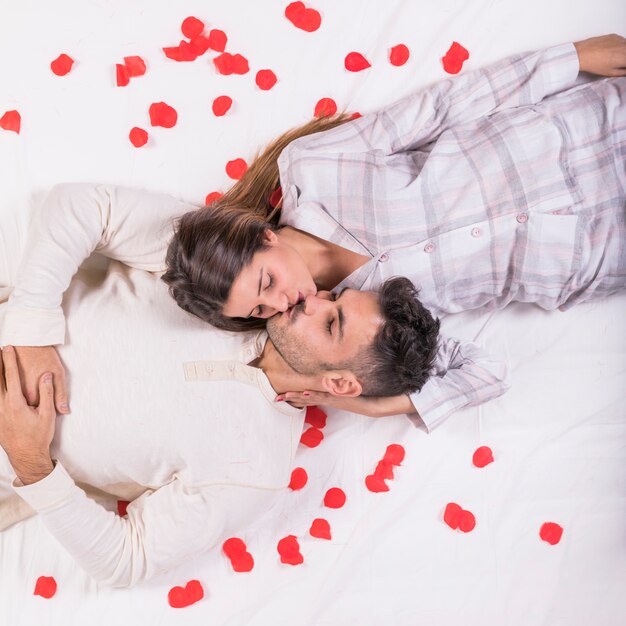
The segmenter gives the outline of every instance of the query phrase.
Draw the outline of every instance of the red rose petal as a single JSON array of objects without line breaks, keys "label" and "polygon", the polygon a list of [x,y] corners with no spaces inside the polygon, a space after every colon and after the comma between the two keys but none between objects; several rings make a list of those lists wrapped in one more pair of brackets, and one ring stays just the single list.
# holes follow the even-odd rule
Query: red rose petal
[{"label": "red rose petal", "polygon": [[343,490],[339,488],[330,488],[326,493],[324,497],[324,503],[326,507],[333,508],[339,508],[343,507],[346,501],[346,496]]},{"label": "red rose petal", "polygon": [[478,468],[482,468],[494,461],[492,450],[487,446],[481,446],[475,450],[472,460],[473,464]]},{"label": "red rose petal", "polygon": [[309,531],[310,535],[317,538],[331,540],[331,530],[328,521],[322,518],[317,518],[313,520],[313,521]]},{"label": "red rose petal", "polygon": [[447,73],[454,74],[459,73],[462,68],[464,61],[470,57],[469,52],[462,46],[454,41],[442,59],[444,69]]},{"label": "red rose petal", "polygon": [[472,531],[475,527],[476,523],[475,516],[471,512],[466,510],[462,510],[459,518],[458,523],[459,530],[465,533]]},{"label": "red rose petal", "polygon": [[345,68],[349,71],[354,72],[362,71],[372,66],[367,60],[361,53],[355,52],[351,52],[345,57],[344,64]]},{"label": "red rose petal", "polygon": [[313,32],[320,28],[321,22],[321,16],[319,12],[311,8],[306,8],[303,2],[292,2],[285,8],[285,17],[296,27],[308,32]]},{"label": "red rose petal", "polygon": [[129,56],[124,58],[124,63],[127,69],[129,77],[138,77],[144,75],[146,72],[146,65],[142,58],[138,56]]},{"label": "red rose petal", "polygon": [[383,460],[378,463],[374,473],[375,476],[379,476],[381,478],[389,480],[394,479],[393,469],[393,465],[384,460]]},{"label": "red rose petal", "polygon": [[33,594],[48,599],[52,598],[55,594],[57,590],[57,584],[54,577],[40,576],[37,580]]},{"label": "red rose petal", "polygon": [[451,528],[455,530],[459,527],[460,520],[463,509],[456,503],[451,502],[446,505],[444,513],[444,522]]},{"label": "red rose petal", "polygon": [[12,110],[4,113],[0,120],[0,127],[5,130],[14,132],[18,134],[20,133],[21,123],[21,116],[18,111]]},{"label": "red rose petal", "polygon": [[[282,189],[279,185],[279,187],[273,191],[269,199],[269,203],[272,208],[277,208],[282,201]],[[307,407],[310,408],[312,407]]]},{"label": "red rose petal", "polygon": [[268,69],[259,70],[256,75],[255,81],[258,87],[262,90],[269,90],[275,85],[277,81],[277,77],[273,71]]},{"label": "red rose petal", "polygon": [[209,49],[219,52],[224,52],[227,42],[227,36],[222,30],[214,29],[210,31],[208,39],[209,41]]},{"label": "red rose petal", "polygon": [[212,105],[212,110],[215,116],[222,116],[226,114],[232,105],[232,98],[231,97],[224,95],[215,98]]},{"label": "red rose petal", "polygon": [[363,115],[358,112],[354,112],[350,117],[351,120],[353,120],[363,117],[361,116]]},{"label": "red rose petal", "polygon": [[171,589],[168,594],[168,602],[172,608],[184,608],[201,600],[204,596],[204,591],[200,582],[196,580],[190,580],[184,588],[178,586]]},{"label": "red rose petal", "polygon": [[390,444],[386,449],[383,460],[393,465],[400,465],[404,459],[405,455],[405,451],[402,445],[396,444]]},{"label": "red rose petal", "polygon": [[150,104],[149,113],[152,126],[157,126],[165,128],[172,128],[177,123],[177,113],[175,109],[163,102]]},{"label": "red rose petal", "polygon": [[64,76],[68,74],[71,70],[74,63],[74,60],[66,54],[62,53],[55,60],[51,62],[50,66],[53,73],[58,76]]},{"label": "red rose petal", "polygon": [[323,432],[315,427],[311,427],[304,431],[299,442],[310,448],[316,447],[320,444],[324,437]]},{"label": "red rose petal", "polygon": [[127,515],[127,508],[130,503],[129,501],[121,500],[117,500],[117,511],[119,516],[122,517],[126,515]]},{"label": "red rose petal", "polygon": [[316,406],[307,406],[306,413],[305,422],[319,429],[321,429],[325,427],[327,419],[327,415],[320,407]]},{"label": "red rose petal", "polygon": [[247,73],[249,70],[249,65],[247,59],[239,54],[231,54],[225,52],[214,58],[213,61],[216,68],[219,73],[225,75],[237,74],[241,75]]},{"label": "red rose petal", "polygon": [[288,487],[293,490],[300,490],[305,486],[308,481],[308,476],[306,471],[304,468],[298,467],[293,470],[291,475],[291,479]]},{"label": "red rose petal", "polygon": [[321,117],[330,116],[334,115],[337,111],[337,104],[333,99],[329,98],[321,98],[315,106],[314,115],[316,117]]},{"label": "red rose petal", "polygon": [[391,48],[389,58],[390,63],[395,66],[402,66],[408,61],[410,54],[409,50],[407,46],[403,44],[399,44]]},{"label": "red rose petal", "polygon": [[248,166],[245,160],[241,158],[237,158],[228,162],[226,165],[226,172],[229,177],[235,180],[239,180],[244,175],[246,171]]},{"label": "red rose petal", "polygon": [[147,131],[139,127],[135,127],[131,129],[129,134],[129,138],[131,142],[134,146],[138,148],[144,146],[147,142],[149,137]]},{"label": "red rose petal", "polygon": [[194,53],[198,56],[205,54],[210,47],[210,43],[208,37],[204,35],[200,35],[195,37],[190,40],[190,46]]},{"label": "red rose petal", "polygon": [[192,16],[185,18],[182,23],[181,28],[183,35],[189,39],[193,39],[195,37],[201,35],[205,27],[204,23],[200,20]]},{"label": "red rose petal", "polygon": [[365,481],[366,486],[369,491],[376,493],[390,491],[388,486],[380,475],[373,474],[366,476]]},{"label": "red rose petal", "polygon": [[244,541],[237,537],[233,537],[228,539],[223,543],[222,548],[223,552],[231,559],[246,552],[247,552],[247,547]]},{"label": "red rose petal", "polygon": [[214,191],[215,192],[211,192],[206,196],[205,201],[205,206],[208,206],[218,199],[224,195],[220,192]]},{"label": "red rose petal", "polygon": [[293,565],[297,565],[303,563],[304,561],[303,557],[300,552],[300,548],[297,539],[294,535],[289,535],[278,542],[277,549],[280,555],[280,559],[282,563]]},{"label": "red rose petal", "polygon": [[166,47],[162,49],[166,56],[171,59],[178,62],[193,62],[198,56],[196,48],[190,43],[181,39],[180,45],[173,47]]},{"label": "red rose petal", "polygon": [[542,540],[547,542],[552,545],[556,545],[560,542],[563,532],[563,528],[559,524],[552,522],[546,522],[541,526],[540,531],[540,536]]},{"label": "red rose petal", "polygon": [[231,564],[235,572],[248,572],[252,570],[254,566],[254,560],[252,556],[249,552],[245,552],[234,555],[231,559]]},{"label": "red rose petal", "polygon": [[118,87],[123,87],[128,85],[130,80],[129,72],[126,66],[121,64],[116,64],[116,83]]}]

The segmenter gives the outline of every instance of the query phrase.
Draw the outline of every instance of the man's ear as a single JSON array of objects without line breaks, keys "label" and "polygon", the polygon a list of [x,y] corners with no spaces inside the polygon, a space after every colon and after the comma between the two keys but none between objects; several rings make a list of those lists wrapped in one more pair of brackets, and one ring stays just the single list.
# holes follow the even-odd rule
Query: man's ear
[{"label": "man's ear", "polygon": [[264,232],[264,237],[266,241],[270,244],[275,244],[278,240],[277,234],[275,232],[268,228],[266,228]]},{"label": "man's ear", "polygon": [[339,371],[332,371],[326,372],[321,381],[324,391],[334,396],[351,397],[356,397],[361,395],[362,391],[362,386],[355,375],[351,371],[341,370]]}]

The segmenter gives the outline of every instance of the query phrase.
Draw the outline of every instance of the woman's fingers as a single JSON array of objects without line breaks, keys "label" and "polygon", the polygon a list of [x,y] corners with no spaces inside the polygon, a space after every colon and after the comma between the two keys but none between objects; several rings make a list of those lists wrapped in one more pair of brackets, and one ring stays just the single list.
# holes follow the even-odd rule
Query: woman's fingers
[{"label": "woman's fingers", "polygon": [[25,401],[22,391],[21,386],[18,369],[15,351],[13,346],[5,346],[2,351],[2,357],[4,368],[4,376],[7,396],[12,397],[16,400],[20,398]]},{"label": "woman's fingers", "polygon": [[49,372],[42,375],[39,382],[39,393],[40,401],[38,409],[39,415],[44,418],[52,418],[56,417],[55,403],[54,398],[53,375]]}]

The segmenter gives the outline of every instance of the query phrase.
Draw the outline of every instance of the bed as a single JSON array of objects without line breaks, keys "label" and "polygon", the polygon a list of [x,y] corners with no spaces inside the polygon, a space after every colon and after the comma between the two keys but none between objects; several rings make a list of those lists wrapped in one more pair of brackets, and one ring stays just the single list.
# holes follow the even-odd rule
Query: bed
[{"label": "bed", "polygon": [[[10,626],[141,624],[183,625],[436,626],[527,626],[622,625],[626,613],[626,293],[559,313],[517,304],[496,312],[472,311],[444,318],[441,323],[446,334],[474,341],[509,364],[514,386],[503,396],[480,407],[461,410],[431,434],[413,427],[403,416],[373,419],[328,409],[321,444],[300,447],[295,464],[307,471],[308,481],[302,489],[288,489],[241,534],[255,562],[251,572],[235,572],[219,545],[175,570],[130,589],[108,589],[88,579],[34,517],[0,533],[0,624]],[[50,186],[62,181],[100,181],[162,191],[198,204],[232,184],[233,162],[249,159],[274,136],[335,104],[340,111],[367,112],[448,75],[443,58],[455,42],[470,53],[460,71],[476,68],[514,53],[611,32],[626,34],[626,4],[617,0],[527,0],[356,1],[258,2],[67,0],[44,2],[1,3],[0,36],[0,301],[12,283],[32,212]],[[226,52],[247,58],[250,71],[226,75],[216,70],[221,35],[195,61],[176,61],[189,53],[180,25],[190,16],[227,35]],[[366,480],[392,444],[403,450],[383,493],[367,489]],[[204,597],[184,608],[173,608],[167,594],[197,580]],[[299,565],[282,564],[277,548],[280,538],[295,535],[305,562]],[[149,105],[164,101],[179,113],[174,127],[151,126]],[[328,520],[332,539],[315,538],[308,531],[316,518]],[[340,509],[323,505],[329,488],[340,488],[347,496]],[[43,576],[56,580],[56,593],[41,593]],[[214,102],[219,95],[232,98],[232,107],[221,116],[226,101]],[[192,35],[197,24],[188,20],[184,30]],[[117,501],[102,502],[115,511]]]}]

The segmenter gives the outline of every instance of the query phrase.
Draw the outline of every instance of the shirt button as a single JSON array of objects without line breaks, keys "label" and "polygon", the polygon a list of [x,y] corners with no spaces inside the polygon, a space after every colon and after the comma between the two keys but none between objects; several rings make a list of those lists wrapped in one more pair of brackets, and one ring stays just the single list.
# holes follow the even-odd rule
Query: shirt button
[{"label": "shirt button", "polygon": [[425,245],[424,250],[427,253],[431,253],[433,252],[435,248],[434,244],[430,243],[429,243]]},{"label": "shirt button", "polygon": [[528,218],[528,215],[525,213],[521,213],[516,216],[517,223],[523,223],[527,222]]},{"label": "shirt button", "polygon": [[387,261],[389,257],[387,253],[383,253],[379,258],[380,263],[381,262],[385,262]]},{"label": "shirt button", "polygon": [[471,231],[471,235],[476,238],[481,236],[482,234],[482,230],[479,228],[473,228]]}]

